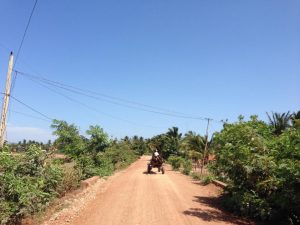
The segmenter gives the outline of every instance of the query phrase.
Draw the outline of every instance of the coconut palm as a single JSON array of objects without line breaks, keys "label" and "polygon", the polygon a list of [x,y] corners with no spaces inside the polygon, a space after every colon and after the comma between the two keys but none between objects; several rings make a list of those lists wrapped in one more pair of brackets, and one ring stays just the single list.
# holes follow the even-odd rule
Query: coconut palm
[{"label": "coconut palm", "polygon": [[181,148],[183,151],[185,156],[194,161],[196,163],[201,161],[198,160],[203,159],[203,158],[205,154],[205,138],[193,132],[187,132],[184,137],[181,144]]},{"label": "coconut palm", "polygon": [[291,117],[292,123],[294,127],[299,128],[300,128],[300,111],[293,113]]},{"label": "coconut palm", "polygon": [[165,148],[169,149],[166,152],[168,153],[165,155],[178,155],[179,153],[180,142],[182,135],[182,133],[179,133],[179,131],[178,127],[171,127],[173,128],[169,128],[165,135]]},{"label": "coconut palm", "polygon": [[276,135],[280,135],[283,131],[292,125],[290,125],[291,117],[292,116],[289,111],[286,113],[276,113],[272,112],[272,116],[270,116],[267,112],[268,120],[269,118],[269,123],[273,128],[274,129],[273,133]]},{"label": "coconut palm", "polygon": [[169,128],[166,134],[167,134],[168,137],[171,137],[179,140],[180,138],[181,140],[182,134],[183,133],[179,133],[179,131],[178,127],[171,127],[173,128]]},{"label": "coconut palm", "polygon": [[189,133],[187,134],[186,134],[184,139],[183,140],[182,145],[183,149],[185,149],[189,151],[192,150],[201,153],[203,153],[205,146],[205,138],[201,136],[194,133]]}]

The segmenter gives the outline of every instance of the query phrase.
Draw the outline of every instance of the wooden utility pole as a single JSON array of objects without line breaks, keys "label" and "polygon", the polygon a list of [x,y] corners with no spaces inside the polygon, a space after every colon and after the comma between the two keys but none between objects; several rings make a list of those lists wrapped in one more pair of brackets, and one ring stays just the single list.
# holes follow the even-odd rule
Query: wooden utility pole
[{"label": "wooden utility pole", "polygon": [[10,94],[11,84],[11,77],[13,66],[13,55],[12,51],[9,58],[8,71],[7,70],[6,86],[3,101],[2,111],[0,125],[0,148],[2,148],[5,140],[5,135],[6,127],[7,115],[9,103]]},{"label": "wooden utility pole", "polygon": [[202,159],[201,172],[200,172],[202,176],[202,174],[205,161],[206,153],[207,155],[208,140],[208,133],[209,123],[211,119],[210,118],[206,118],[207,122],[206,133],[206,137],[205,148],[204,150]]}]

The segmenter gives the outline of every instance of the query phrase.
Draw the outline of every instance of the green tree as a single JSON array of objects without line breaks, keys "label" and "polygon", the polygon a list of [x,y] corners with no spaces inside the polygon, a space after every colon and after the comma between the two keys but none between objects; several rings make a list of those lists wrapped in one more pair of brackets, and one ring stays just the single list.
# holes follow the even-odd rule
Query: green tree
[{"label": "green tree", "polygon": [[267,112],[267,115],[269,120],[269,124],[272,126],[274,131],[273,131],[275,135],[279,135],[286,129],[291,126],[290,124],[291,120],[291,116],[290,112],[284,113],[276,113],[272,112],[272,116],[270,116]]},{"label": "green tree", "polygon": [[274,127],[258,120],[257,117],[251,117],[251,121],[242,121],[232,124],[225,124],[223,130],[215,134],[214,145],[216,156],[216,161],[214,171],[215,175],[224,180],[228,183],[227,193],[224,197],[226,207],[238,212],[244,215],[259,218],[265,220],[275,220],[279,225],[281,220],[286,224],[298,224],[300,221],[300,212],[298,207],[300,198],[300,131],[294,128],[284,129],[280,135],[273,135]]},{"label": "green tree", "polygon": [[293,113],[291,117],[292,123],[295,128],[300,128],[300,111]]},{"label": "green tree", "polygon": [[165,153],[167,157],[172,154],[177,155],[179,154],[180,144],[181,139],[182,135],[182,133],[179,133],[179,131],[178,127],[171,127],[173,128],[169,128],[166,134],[166,140],[165,149]]},{"label": "green tree", "polygon": [[108,134],[104,132],[104,131],[100,126],[96,125],[97,126],[91,126],[88,128],[90,129],[85,132],[89,135],[90,135],[90,139],[88,141],[88,151],[92,151],[96,153],[104,151],[104,149],[110,145],[110,140]]},{"label": "green tree", "polygon": [[182,133],[179,133],[179,131],[178,127],[171,127],[173,128],[169,128],[166,134],[167,136],[175,139],[179,139],[177,140],[181,139],[182,135]]},{"label": "green tree", "polygon": [[142,155],[146,153],[147,151],[148,153],[148,148],[146,142],[145,142],[143,137],[139,137],[135,135],[132,139],[129,145],[130,145],[131,149],[135,151],[134,152],[138,155]]},{"label": "green tree", "polygon": [[57,120],[53,120],[53,122],[51,126],[52,129],[54,129],[53,134],[57,136],[58,137],[55,141],[55,145],[57,146],[59,150],[73,157],[78,157],[81,153],[85,151],[86,147],[86,145],[82,137],[79,133],[79,129],[73,124],[69,124],[65,121]]},{"label": "green tree", "polygon": [[186,133],[184,138],[183,139],[181,145],[182,150],[183,148],[184,154],[185,156],[196,161],[202,158],[204,154],[205,144],[205,138],[200,135],[197,135],[196,133],[189,131],[191,132]]}]

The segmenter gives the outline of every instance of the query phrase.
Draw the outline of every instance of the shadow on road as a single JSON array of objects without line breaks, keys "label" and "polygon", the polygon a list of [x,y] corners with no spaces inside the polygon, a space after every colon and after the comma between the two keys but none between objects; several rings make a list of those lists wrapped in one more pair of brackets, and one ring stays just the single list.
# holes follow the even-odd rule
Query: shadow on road
[{"label": "shadow on road", "polygon": [[[221,207],[221,205],[220,201],[221,201],[220,197],[212,197],[194,196],[194,201],[200,203],[199,208],[190,208],[187,210],[183,211],[183,214],[190,216],[198,217],[200,219],[204,221],[216,221],[231,222],[238,225],[243,225],[256,224],[252,222],[245,219],[242,219],[230,214],[226,212],[224,212],[224,208]],[[206,208],[210,206],[210,209]]]},{"label": "shadow on road", "polygon": [[149,175],[154,174],[158,174],[156,172],[152,171],[151,170],[149,174],[147,171],[144,171],[143,174]]},{"label": "shadow on road", "polygon": [[192,183],[196,185],[205,186],[207,186],[201,182],[202,181],[193,180]]}]

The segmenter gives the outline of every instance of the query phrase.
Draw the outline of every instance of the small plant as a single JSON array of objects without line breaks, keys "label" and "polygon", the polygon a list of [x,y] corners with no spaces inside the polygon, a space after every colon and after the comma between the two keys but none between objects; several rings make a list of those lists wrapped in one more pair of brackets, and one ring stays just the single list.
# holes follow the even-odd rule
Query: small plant
[{"label": "small plant", "polygon": [[182,161],[183,171],[182,170],[183,174],[188,175],[189,175],[189,174],[192,169],[192,161],[190,160],[184,160]]},{"label": "small plant", "polygon": [[175,170],[179,170],[180,167],[183,160],[183,158],[178,156],[173,156],[173,155],[169,157],[168,160],[168,161],[171,165],[174,171]]},{"label": "small plant", "polygon": [[191,175],[192,178],[196,180],[201,180],[201,174],[197,172],[192,172]]},{"label": "small plant", "polygon": [[203,184],[206,185],[210,183],[214,180],[214,177],[210,175],[206,175],[208,176],[205,176],[201,179]]},{"label": "small plant", "polygon": [[82,170],[73,162],[71,163],[67,163],[62,165],[63,177],[62,181],[58,187],[57,193],[58,192],[60,196],[62,196],[69,191],[75,190],[79,185],[80,178],[82,177]]}]

